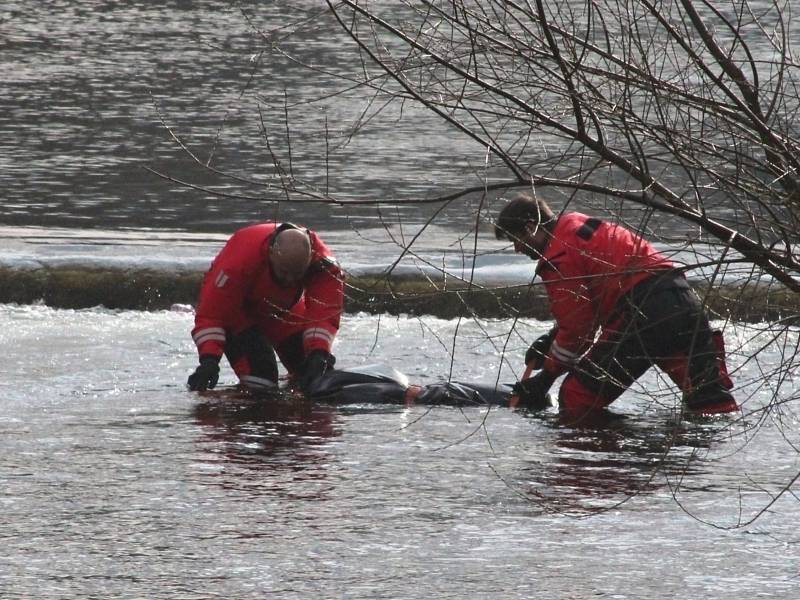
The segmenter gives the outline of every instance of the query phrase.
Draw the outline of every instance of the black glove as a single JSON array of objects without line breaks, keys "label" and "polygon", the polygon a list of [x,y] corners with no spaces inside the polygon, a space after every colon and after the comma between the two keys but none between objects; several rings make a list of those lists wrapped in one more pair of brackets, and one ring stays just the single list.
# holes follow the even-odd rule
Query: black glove
[{"label": "black glove", "polygon": [[303,392],[308,392],[315,382],[329,370],[333,368],[335,364],[335,357],[326,351],[317,349],[310,352],[307,356],[300,370],[298,381],[298,385]]},{"label": "black glove", "polygon": [[534,369],[541,369],[548,354],[553,341],[558,331],[558,326],[552,328],[549,332],[536,339],[527,351],[525,355],[525,365],[530,366]]},{"label": "black glove", "polygon": [[189,376],[187,383],[189,389],[193,391],[204,391],[207,389],[213,389],[217,384],[219,377],[219,366],[220,358],[212,355],[202,355],[200,358],[200,363],[193,374]]},{"label": "black glove", "polygon": [[557,378],[546,371],[542,370],[534,376],[528,379],[516,383],[512,389],[513,393],[517,395],[519,399],[519,407],[535,411],[544,409],[552,405],[552,400],[548,392]]}]

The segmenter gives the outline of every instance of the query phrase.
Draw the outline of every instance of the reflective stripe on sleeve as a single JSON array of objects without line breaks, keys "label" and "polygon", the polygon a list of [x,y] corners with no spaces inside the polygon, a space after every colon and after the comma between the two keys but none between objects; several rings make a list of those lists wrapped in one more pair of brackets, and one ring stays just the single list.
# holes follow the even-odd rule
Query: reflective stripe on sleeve
[{"label": "reflective stripe on sleeve", "polygon": [[218,327],[209,327],[211,328],[200,329],[193,333],[193,339],[196,345],[199,347],[206,342],[213,341],[224,343],[226,340],[225,329]]},{"label": "reflective stripe on sleeve", "polygon": [[332,346],[336,333],[319,327],[309,329],[305,330],[303,336],[304,344],[308,345],[317,340],[324,342],[328,346]]},{"label": "reflective stripe on sleeve", "polygon": [[562,364],[569,366],[574,365],[578,360],[579,354],[567,350],[562,347],[556,342],[554,341],[550,348],[550,354],[553,359]]}]

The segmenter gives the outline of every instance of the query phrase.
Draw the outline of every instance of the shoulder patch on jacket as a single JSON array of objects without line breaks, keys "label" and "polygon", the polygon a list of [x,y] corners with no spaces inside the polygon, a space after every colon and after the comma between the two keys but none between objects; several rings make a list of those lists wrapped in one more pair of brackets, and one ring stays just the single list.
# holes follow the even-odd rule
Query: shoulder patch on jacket
[{"label": "shoulder patch on jacket", "polygon": [[588,218],[583,224],[577,231],[576,234],[577,236],[587,242],[591,238],[602,223],[601,219],[593,218]]},{"label": "shoulder patch on jacket", "polygon": [[229,279],[229,277],[224,271],[220,271],[217,276],[215,280],[215,285],[217,288],[221,288],[225,286],[225,285]]}]

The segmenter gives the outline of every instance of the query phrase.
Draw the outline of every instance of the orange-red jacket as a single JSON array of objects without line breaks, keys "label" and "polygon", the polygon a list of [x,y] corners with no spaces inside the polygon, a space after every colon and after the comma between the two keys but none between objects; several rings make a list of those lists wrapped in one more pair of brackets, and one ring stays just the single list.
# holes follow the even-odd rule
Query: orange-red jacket
[{"label": "orange-red jacket", "polygon": [[552,314],[558,326],[558,331],[544,364],[544,369],[555,375],[561,374],[575,364],[582,354],[592,343],[597,329],[609,323],[622,296],[638,283],[675,265],[657,251],[648,242],[619,225],[599,220],[580,213],[567,213],[560,216],[552,232],[552,236],[535,270],[545,284]]},{"label": "orange-red jacket", "polygon": [[232,236],[214,260],[203,281],[192,334],[200,355],[223,356],[227,332],[238,333],[251,326],[258,325],[274,345],[295,331],[303,331],[303,345],[306,354],[315,349],[330,350],[339,326],[343,305],[343,276],[330,251],[314,231],[308,231],[312,249],[312,259],[305,278],[301,286],[282,287],[273,279],[268,258],[272,239],[279,228],[295,227],[289,224],[265,223],[242,228]]}]

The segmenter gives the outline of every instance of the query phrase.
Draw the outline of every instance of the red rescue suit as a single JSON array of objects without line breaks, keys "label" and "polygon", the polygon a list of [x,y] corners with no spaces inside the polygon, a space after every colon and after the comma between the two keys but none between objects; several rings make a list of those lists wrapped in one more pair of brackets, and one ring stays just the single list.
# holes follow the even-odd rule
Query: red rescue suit
[{"label": "red rescue suit", "polygon": [[673,264],[658,252],[646,241],[620,226],[578,213],[568,213],[560,216],[552,233],[552,238],[537,266],[536,272],[544,282],[550,303],[551,312],[558,325],[558,331],[544,366],[549,373],[559,375],[570,369],[586,349],[592,344],[598,327],[608,323],[622,297],[638,283],[660,271],[673,268]]},{"label": "red rescue suit", "polygon": [[[264,223],[242,228],[232,236],[214,260],[203,281],[192,334],[200,356],[209,355],[221,357],[226,350],[226,343],[244,332],[255,332],[277,350],[283,362],[292,373],[304,356],[316,348],[330,352],[339,327],[343,304],[343,275],[329,249],[313,231],[307,231],[311,244],[312,258],[304,280],[300,286],[284,287],[273,278],[270,267],[269,256],[272,241],[277,231],[296,227],[290,224]],[[281,352],[282,344],[294,336],[302,338],[302,356],[296,357],[288,364]],[[247,360],[230,360],[239,378],[249,375],[253,367]]]},{"label": "red rescue suit", "polygon": [[[732,388],[721,353],[721,336],[713,337],[704,311],[681,274],[676,272],[672,263],[645,240],[621,226],[577,213],[567,213],[560,217],[551,232],[552,236],[537,266],[537,274],[543,279],[558,330],[542,367],[553,376],[571,372],[561,386],[559,397],[562,412],[581,415],[608,405],[651,366],[655,363],[677,383],[687,397],[694,391],[702,392],[692,401],[700,405],[715,404],[720,412],[735,410],[736,404],[726,390]],[[603,330],[595,340],[598,328]]]}]

